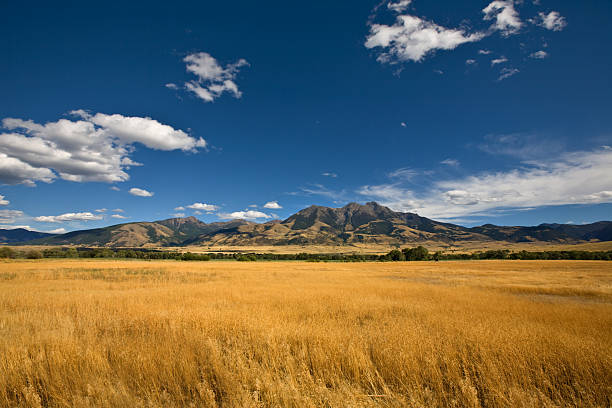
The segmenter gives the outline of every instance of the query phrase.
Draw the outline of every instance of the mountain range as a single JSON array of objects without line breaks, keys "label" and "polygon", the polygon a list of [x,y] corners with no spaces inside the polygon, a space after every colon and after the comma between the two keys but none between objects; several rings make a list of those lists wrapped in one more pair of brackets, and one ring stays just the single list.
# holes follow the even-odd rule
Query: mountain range
[{"label": "mountain range", "polygon": [[451,244],[468,241],[475,242],[503,241],[512,243],[527,242],[538,242],[570,244],[597,241],[612,241],[612,222],[605,221],[584,225],[556,224],[543,224],[531,227],[498,226],[490,224],[470,228],[436,221],[411,213],[396,212],[374,202],[363,204],[351,203],[341,208],[312,206],[302,210],[284,220],[277,220],[259,224],[243,220],[234,220],[225,222],[205,223],[194,217],[174,218],[152,222],[134,222],[94,229],[75,231],[58,235],[47,234],[24,230],[0,230],[0,243],[25,243],[35,245],[71,245],[133,247],[188,246],[192,245],[211,246],[311,245],[385,244],[390,245],[407,245],[428,242]]}]

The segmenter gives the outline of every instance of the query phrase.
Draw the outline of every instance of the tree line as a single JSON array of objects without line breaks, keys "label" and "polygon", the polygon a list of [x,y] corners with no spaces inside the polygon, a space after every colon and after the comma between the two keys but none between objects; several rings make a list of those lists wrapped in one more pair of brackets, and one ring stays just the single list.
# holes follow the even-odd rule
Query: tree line
[{"label": "tree line", "polygon": [[64,258],[105,258],[155,260],[200,261],[221,260],[229,260],[245,262],[260,261],[283,261],[338,262],[353,262],[380,261],[384,262],[405,261],[483,260],[581,260],[612,260],[612,251],[592,251],[574,250],[552,251],[523,251],[497,250],[479,251],[471,253],[458,253],[430,252],[422,246],[411,248],[395,249],[384,255],[366,254],[313,254],[309,253],[287,254],[255,253],[198,253],[144,249],[82,248],[56,248],[19,250],[9,247],[0,247],[0,258],[23,259]]}]

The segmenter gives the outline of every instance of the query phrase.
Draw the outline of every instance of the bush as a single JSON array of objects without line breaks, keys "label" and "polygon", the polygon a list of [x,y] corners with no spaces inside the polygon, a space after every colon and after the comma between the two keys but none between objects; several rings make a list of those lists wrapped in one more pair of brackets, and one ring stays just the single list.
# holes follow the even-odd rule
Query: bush
[{"label": "bush", "polygon": [[0,258],[14,258],[18,255],[17,254],[12,248],[6,247],[1,247],[0,250]]},{"label": "bush", "polygon": [[35,250],[30,250],[25,253],[25,258],[28,259],[41,259],[43,258],[43,254],[39,251]]}]

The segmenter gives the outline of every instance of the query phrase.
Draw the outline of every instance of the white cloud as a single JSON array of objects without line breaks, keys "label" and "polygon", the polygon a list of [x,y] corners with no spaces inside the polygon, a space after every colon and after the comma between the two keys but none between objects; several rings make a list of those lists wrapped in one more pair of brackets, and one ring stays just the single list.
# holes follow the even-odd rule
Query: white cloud
[{"label": "white cloud", "polygon": [[405,180],[409,180],[415,177],[418,173],[417,171],[409,168],[401,168],[396,170],[389,173],[388,176],[392,178],[396,178]]},{"label": "white cloud", "polygon": [[465,63],[467,64],[465,65],[473,65],[477,64],[477,61],[473,59],[467,59]]},{"label": "white cloud", "polygon": [[210,204],[196,202],[196,203],[187,206],[187,208],[193,209],[196,210],[201,210],[209,212],[212,211],[216,211],[218,208],[218,206]]},{"label": "white cloud", "polygon": [[400,0],[396,2],[391,2],[387,4],[387,8],[397,13],[400,13],[404,11],[409,7],[412,2],[412,0]]},{"label": "white cloud", "polygon": [[339,176],[335,173],[331,172],[325,172],[320,175],[327,177],[336,178]]},{"label": "white cloud", "polygon": [[267,209],[282,209],[283,207],[279,205],[280,204],[276,201],[273,201],[265,203],[263,207]]},{"label": "white cloud", "polygon": [[174,213],[173,216],[177,218],[182,218],[186,216],[186,214],[181,212],[177,213]]},{"label": "white cloud", "polygon": [[113,209],[112,212],[123,213],[124,211],[123,209],[117,208],[115,209]]},{"label": "white cloud", "polygon": [[510,77],[520,72],[518,69],[512,68],[503,68],[500,72],[500,76],[498,77],[498,81],[501,81]]},{"label": "white cloud", "polygon": [[126,219],[129,217],[118,214],[113,214],[112,213],[111,218],[120,219]]},{"label": "white cloud", "polygon": [[509,60],[506,57],[502,56],[502,57],[495,59],[494,58],[491,62],[491,66],[493,66],[507,62]]},{"label": "white cloud", "polygon": [[448,158],[440,162],[442,164],[453,167],[458,167],[460,164],[459,160],[453,159]]},{"label": "white cloud", "polygon": [[451,50],[462,44],[481,40],[485,35],[481,33],[468,34],[462,29],[449,29],[412,15],[402,15],[397,17],[395,24],[391,26],[380,24],[370,24],[370,33],[364,45],[368,48],[380,47],[386,50],[378,57],[378,61],[384,63],[392,63],[396,60],[403,61],[411,60],[417,62],[422,61],[427,55],[436,50]]},{"label": "white cloud", "polygon": [[79,213],[67,213],[55,216],[39,216],[34,218],[35,221],[40,222],[56,223],[60,222],[77,221],[89,221],[100,220],[104,217],[100,215],[95,215],[90,212],[81,212]]},{"label": "white cloud", "polygon": [[134,150],[134,143],[140,143],[152,149],[193,151],[207,144],[203,139],[196,139],[181,131],[149,118],[99,114],[91,115],[81,110],[71,112],[80,119],[74,121],[63,119],[42,125],[29,120],[6,118],[1,122],[3,127],[17,132],[0,134],[0,182],[7,184],[24,184],[33,185],[36,181],[51,182],[58,176],[65,180],[80,182],[96,181],[109,183],[127,181],[129,177],[125,170],[142,164],[131,161],[129,156]]},{"label": "white cloud", "polygon": [[195,75],[196,79],[185,83],[186,89],[194,94],[201,99],[207,102],[211,102],[226,92],[232,93],[235,98],[241,98],[242,94],[235,82],[236,77],[241,67],[249,65],[247,61],[242,58],[233,64],[229,64],[224,67],[220,65],[216,59],[209,54],[204,52],[187,55],[183,60],[186,64],[187,71]]},{"label": "white cloud", "polygon": [[94,211],[100,213],[104,213],[108,210],[106,208],[102,208],[101,209],[97,209]]},{"label": "white cloud", "polygon": [[131,188],[129,191],[129,193],[135,196],[144,197],[151,197],[155,194],[152,192],[150,192],[144,189],[136,188]]},{"label": "white cloud", "polygon": [[247,220],[266,219],[272,218],[271,216],[262,212],[253,210],[249,210],[247,211],[240,211],[229,213],[219,213],[218,216],[223,219],[243,219]]},{"label": "white cloud", "polygon": [[178,86],[176,84],[172,83],[167,83],[166,82],[165,87],[170,89],[177,90],[178,88]]},{"label": "white cloud", "polygon": [[185,209],[185,207],[181,206],[177,206],[179,207],[175,207],[174,210],[177,211],[184,211]]},{"label": "white cloud", "polygon": [[45,231],[48,233],[53,234],[62,234],[66,233],[66,229],[64,228],[57,228],[49,231]]},{"label": "white cloud", "polygon": [[537,59],[544,59],[548,57],[548,53],[545,51],[541,50],[530,54],[531,59],[532,58]]},{"label": "white cloud", "polygon": [[491,28],[492,29],[501,31],[503,35],[507,36],[518,32],[522,26],[522,23],[516,10],[515,9],[513,0],[497,0],[492,2],[482,10],[484,14],[484,21],[495,20]]},{"label": "white cloud", "polygon": [[483,55],[487,55],[491,54],[491,51],[489,50],[484,49],[480,49],[478,52],[478,54]]},{"label": "white cloud", "polygon": [[[24,184],[34,186],[36,181],[41,181],[47,183],[51,183],[56,176],[49,168],[37,168],[16,158],[12,157],[0,152],[0,183],[7,184]],[[0,135],[0,141],[7,135],[4,134]]]},{"label": "white cloud", "polygon": [[540,12],[537,19],[533,21],[536,24],[545,28],[549,30],[556,31],[560,31],[564,29],[567,25],[565,18],[555,11],[552,11],[548,14]]},{"label": "white cloud", "polygon": [[554,160],[543,162],[525,162],[522,167],[507,172],[489,172],[462,178],[434,182],[425,192],[417,193],[396,183],[361,187],[359,193],[377,200],[395,210],[415,212],[423,216],[439,219],[451,219],[460,217],[494,213],[503,209],[534,208],[545,206],[575,204],[588,204],[612,202],[612,151],[603,149],[595,151],[584,151],[562,154]]},{"label": "white cloud", "polygon": [[23,217],[24,213],[22,211],[18,210],[0,210],[0,223],[14,223],[17,218]]},{"label": "white cloud", "polygon": [[7,205],[11,202],[7,200],[5,200],[5,196],[4,195],[0,195],[0,205]]},{"label": "white cloud", "polygon": [[115,186],[111,186],[110,189],[114,191],[120,191],[120,188],[119,188]]},{"label": "white cloud", "polygon": [[400,126],[405,128],[406,126],[407,128],[407,124],[404,122],[400,122]]}]

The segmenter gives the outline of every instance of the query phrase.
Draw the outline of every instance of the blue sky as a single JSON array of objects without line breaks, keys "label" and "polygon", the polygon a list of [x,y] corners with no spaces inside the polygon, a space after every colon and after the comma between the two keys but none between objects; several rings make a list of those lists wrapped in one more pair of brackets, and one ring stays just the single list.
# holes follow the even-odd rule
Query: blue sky
[{"label": "blue sky", "polygon": [[530,225],[546,222],[583,223],[612,218],[612,158],[610,22],[612,3],[606,1],[383,1],[346,2],[315,1],[291,5],[284,2],[180,2],[170,6],[161,2],[107,2],[95,5],[55,2],[5,3],[0,7],[4,20],[0,28],[0,120],[0,228],[23,226],[42,231],[83,229],[123,222],[164,219],[176,214],[195,215],[207,222],[241,217],[260,222],[285,217],[311,204],[334,206],[374,200],[398,210],[465,225],[483,224]]}]

